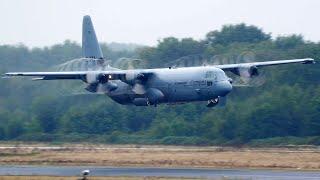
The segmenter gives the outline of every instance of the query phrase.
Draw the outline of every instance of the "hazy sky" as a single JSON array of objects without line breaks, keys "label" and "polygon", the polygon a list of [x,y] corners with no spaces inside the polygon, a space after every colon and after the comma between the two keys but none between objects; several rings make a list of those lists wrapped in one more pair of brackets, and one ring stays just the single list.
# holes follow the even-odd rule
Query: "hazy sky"
[{"label": "hazy sky", "polygon": [[170,36],[174,36],[179,38],[186,37],[192,37],[196,39],[202,39],[208,31],[220,29],[225,24],[245,23],[261,27],[266,32],[271,32],[273,36],[292,34],[302,34],[307,40],[320,41],[320,1],[316,0],[156,0],[39,0],[0,0],[0,44],[13,44],[22,43],[28,46],[37,47],[41,47],[63,42],[64,40],[70,39],[81,43],[81,30],[82,16],[87,14],[91,15],[99,41],[104,42],[129,42],[150,45],[155,45],[159,39]]}]

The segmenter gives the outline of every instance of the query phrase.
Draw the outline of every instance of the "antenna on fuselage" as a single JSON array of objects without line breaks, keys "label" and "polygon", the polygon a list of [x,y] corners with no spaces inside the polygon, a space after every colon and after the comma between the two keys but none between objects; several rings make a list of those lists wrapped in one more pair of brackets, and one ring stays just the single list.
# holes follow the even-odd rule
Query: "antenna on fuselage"
[{"label": "antenna on fuselage", "polygon": [[83,57],[87,58],[98,59],[104,59],[100,46],[97,39],[96,35],[91,19],[89,15],[87,15],[83,17],[82,34],[82,51]]}]

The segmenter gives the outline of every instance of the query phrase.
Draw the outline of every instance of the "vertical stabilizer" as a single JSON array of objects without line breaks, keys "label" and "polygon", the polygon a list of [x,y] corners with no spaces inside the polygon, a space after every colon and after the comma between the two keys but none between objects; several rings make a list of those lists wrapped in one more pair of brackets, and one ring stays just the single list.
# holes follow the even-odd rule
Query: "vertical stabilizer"
[{"label": "vertical stabilizer", "polygon": [[82,36],[82,49],[83,57],[87,58],[102,59],[103,59],[103,55],[99,44],[96,36],[95,32],[90,16],[87,15],[83,17]]}]

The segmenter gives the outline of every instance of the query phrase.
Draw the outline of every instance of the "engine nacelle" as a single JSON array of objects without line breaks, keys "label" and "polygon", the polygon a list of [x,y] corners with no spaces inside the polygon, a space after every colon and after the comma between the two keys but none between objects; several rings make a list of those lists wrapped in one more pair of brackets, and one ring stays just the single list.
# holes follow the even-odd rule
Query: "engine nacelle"
[{"label": "engine nacelle", "polygon": [[83,81],[90,84],[97,83],[104,83],[108,82],[108,78],[109,79],[107,75],[101,73],[89,72],[91,73],[87,73],[85,76],[85,77],[82,78]]},{"label": "engine nacelle", "polygon": [[147,99],[149,98],[136,98],[131,102],[135,105],[138,106],[149,106],[150,104],[149,100]]},{"label": "engine nacelle", "polygon": [[258,76],[259,74],[258,68],[255,66],[251,66],[248,70],[249,73],[251,77],[254,76]]},{"label": "engine nacelle", "polygon": [[125,73],[127,74],[122,75],[119,79],[124,82],[128,84],[134,85],[134,84],[138,83],[143,84],[149,79],[152,74],[153,76],[153,73],[143,72],[141,72],[133,70],[129,70],[129,71]]},{"label": "engine nacelle", "polygon": [[233,73],[239,76],[249,77],[258,76],[259,74],[258,68],[255,66],[245,66],[237,68],[236,68],[230,71]]},{"label": "engine nacelle", "polygon": [[117,89],[118,87],[118,85],[114,83],[109,81],[108,83],[107,81],[106,87],[107,85],[107,89],[110,91],[113,91]]},{"label": "engine nacelle", "polygon": [[148,89],[146,94],[150,103],[150,104],[154,105],[152,104],[158,104],[158,102],[159,102],[164,98],[164,94],[158,89],[154,88],[150,88]]}]

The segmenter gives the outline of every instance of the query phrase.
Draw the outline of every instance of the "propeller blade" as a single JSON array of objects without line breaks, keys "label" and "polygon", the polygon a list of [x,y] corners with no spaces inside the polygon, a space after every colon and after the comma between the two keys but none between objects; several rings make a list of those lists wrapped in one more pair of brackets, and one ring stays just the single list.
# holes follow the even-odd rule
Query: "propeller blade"
[{"label": "propeller blade", "polygon": [[90,84],[98,82],[97,81],[97,77],[96,73],[92,72],[88,72],[86,75],[86,82]]},{"label": "propeller blade", "polygon": [[135,83],[132,88],[132,91],[136,93],[137,94],[145,94],[146,93],[146,89],[144,85],[137,83]]},{"label": "propeller blade", "polygon": [[94,93],[97,92],[98,87],[99,83],[92,83],[88,85],[85,89],[90,92]]},{"label": "propeller blade", "polygon": [[240,76],[236,77],[234,77],[234,80],[232,85],[236,87],[257,87],[263,85],[266,81],[266,76],[264,72],[262,72],[257,76],[247,77],[249,76],[245,75],[242,76],[240,72]]},{"label": "propeller blade", "polygon": [[99,83],[97,87],[96,93],[104,93],[105,91],[104,84]]}]

